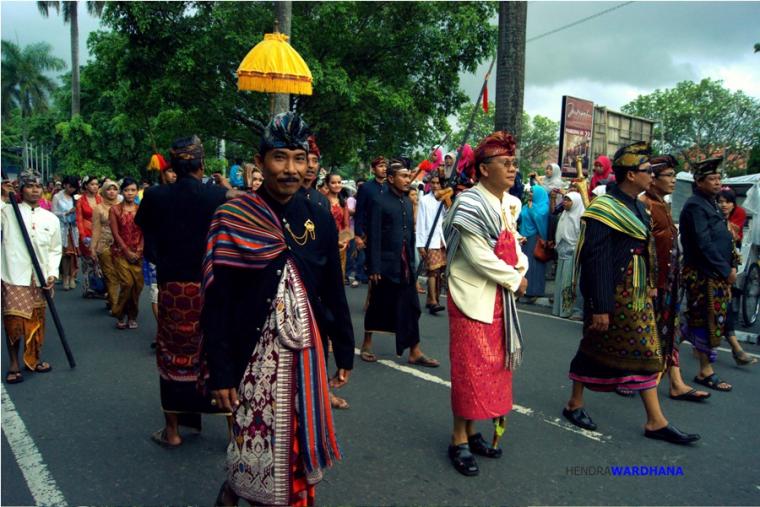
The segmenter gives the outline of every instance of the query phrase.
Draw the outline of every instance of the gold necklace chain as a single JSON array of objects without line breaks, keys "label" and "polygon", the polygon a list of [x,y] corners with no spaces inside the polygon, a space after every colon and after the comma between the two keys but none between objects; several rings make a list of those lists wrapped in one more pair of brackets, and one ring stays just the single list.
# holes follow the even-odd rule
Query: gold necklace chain
[{"label": "gold necklace chain", "polygon": [[308,219],[304,224],[305,230],[303,234],[299,236],[295,235],[291,229],[289,223],[285,223],[285,227],[297,245],[301,246],[305,245],[308,239],[315,240],[316,237],[315,232],[315,225]]}]

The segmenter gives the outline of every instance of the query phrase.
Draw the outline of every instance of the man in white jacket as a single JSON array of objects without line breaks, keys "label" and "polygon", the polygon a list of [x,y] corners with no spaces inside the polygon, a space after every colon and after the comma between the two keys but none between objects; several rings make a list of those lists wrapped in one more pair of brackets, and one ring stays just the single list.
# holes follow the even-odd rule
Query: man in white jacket
[{"label": "man in white jacket", "polygon": [[[439,174],[434,174],[429,180],[431,189],[429,193],[422,196],[419,200],[419,207],[417,212],[415,232],[416,236],[416,244],[420,257],[425,262],[428,289],[427,294],[426,307],[432,316],[446,309],[439,303],[442,281],[442,272],[446,265],[446,253],[443,238],[442,226],[444,218],[444,213],[438,211],[441,205],[435,196],[435,192],[441,190],[441,180]],[[428,237],[430,237],[430,241],[428,245]],[[432,227],[435,221],[435,228]]]},{"label": "man in white jacket", "polygon": [[[444,225],[448,264],[451,382],[451,399],[454,424],[449,456],[456,470],[467,476],[478,475],[479,469],[473,454],[498,459],[503,452],[496,445],[506,423],[505,417],[512,408],[512,373],[521,361],[523,347],[515,301],[527,288],[528,259],[519,247],[520,237],[515,224],[521,208],[520,201],[507,192],[514,184],[517,171],[514,139],[508,132],[495,132],[481,141],[474,153],[474,172],[479,183],[458,196],[448,213]],[[489,444],[475,429],[474,420],[494,419],[497,428],[494,438]]]},{"label": "man in white jacket", "polygon": [[40,373],[50,372],[51,364],[40,360],[40,353],[44,341],[46,304],[42,290],[52,290],[59,273],[58,268],[62,254],[60,224],[56,216],[39,206],[43,188],[39,174],[30,169],[22,172],[19,177],[21,201],[18,206],[45,279],[43,288],[38,280],[12,205],[4,206],[1,213],[2,241],[2,311],[10,355],[10,368],[6,378],[7,383],[17,383],[23,381],[18,360],[18,353],[22,339],[24,344],[23,362],[27,370]]}]

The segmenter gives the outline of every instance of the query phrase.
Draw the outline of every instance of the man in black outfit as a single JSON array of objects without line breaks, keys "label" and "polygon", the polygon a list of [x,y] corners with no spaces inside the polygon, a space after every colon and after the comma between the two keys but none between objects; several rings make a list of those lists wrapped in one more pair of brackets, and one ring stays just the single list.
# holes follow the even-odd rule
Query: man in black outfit
[{"label": "man in black outfit", "polygon": [[309,200],[321,207],[329,211],[330,209],[330,203],[326,196],[317,190],[315,186],[320,167],[320,162],[321,154],[318,146],[316,143],[315,136],[311,135],[308,139],[309,149],[307,169],[303,179],[302,186],[299,192]]},{"label": "man in black outfit", "polygon": [[415,242],[413,210],[411,201],[407,195],[411,182],[411,172],[401,160],[393,160],[388,171],[388,190],[375,196],[371,206],[367,229],[368,245],[368,272],[371,284],[368,298],[369,302],[365,317],[365,336],[361,351],[361,358],[369,363],[378,360],[372,352],[372,332],[376,331],[394,333],[396,338],[396,352],[400,357],[405,349],[410,348],[408,362],[415,365],[438,368],[439,362],[424,355],[420,347],[419,328],[420,305],[416,287],[416,271],[414,263]]},{"label": "man in black outfit", "polygon": [[[304,463],[316,454],[320,459],[310,465],[318,472],[338,456],[330,417],[309,421],[309,416],[329,413],[324,357],[327,335],[331,339],[338,371],[330,382],[334,388],[346,384],[353,366],[354,338],[339,259],[337,230],[331,214],[300,193],[307,162],[309,129],[299,116],[289,111],[276,116],[264,132],[256,162],[263,169],[264,181],[258,192],[231,201],[217,210],[210,228],[204,270],[205,301],[203,310],[204,352],[209,364],[209,386],[218,405],[233,412],[235,438],[227,451],[227,479],[220,492],[216,505],[233,505],[238,496],[263,505],[284,505],[298,503],[308,492],[313,494],[313,482],[305,489],[298,489],[307,482]],[[314,448],[296,444],[303,430],[330,441]]]},{"label": "man in black outfit", "polygon": [[200,352],[202,337],[200,322],[202,264],[205,253],[208,228],[215,210],[229,198],[242,193],[219,186],[202,185],[204,170],[204,150],[200,139],[195,136],[174,141],[171,149],[172,168],[179,178],[175,184],[156,186],[146,189],[135,219],[144,236],[146,259],[155,265],[159,288],[157,322],[156,350],[160,381],[161,402],[166,422],[165,428],[154,433],[152,437],[155,442],[166,447],[175,447],[183,443],[177,425],[201,429],[201,413],[219,413],[219,409],[211,405],[210,400],[199,395],[196,386],[201,371]]}]

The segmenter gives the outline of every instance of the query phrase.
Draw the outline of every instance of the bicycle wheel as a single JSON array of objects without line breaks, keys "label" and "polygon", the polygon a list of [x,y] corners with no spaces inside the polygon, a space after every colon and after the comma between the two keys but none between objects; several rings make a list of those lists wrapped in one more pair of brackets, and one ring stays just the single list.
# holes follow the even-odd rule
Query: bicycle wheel
[{"label": "bicycle wheel", "polygon": [[751,265],[743,283],[742,290],[742,316],[746,327],[752,326],[757,320],[760,309],[760,266],[756,263]]}]

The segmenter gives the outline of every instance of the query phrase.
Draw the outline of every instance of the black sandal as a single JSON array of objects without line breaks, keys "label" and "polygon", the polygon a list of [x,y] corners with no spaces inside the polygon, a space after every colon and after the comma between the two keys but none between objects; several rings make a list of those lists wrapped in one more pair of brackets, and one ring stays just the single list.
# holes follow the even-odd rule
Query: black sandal
[{"label": "black sandal", "polygon": [[501,457],[503,452],[501,448],[490,446],[485,440],[480,433],[477,433],[468,437],[468,443],[472,453],[490,458],[497,459]]},{"label": "black sandal", "polygon": [[[713,374],[701,379],[697,376],[694,377],[694,382],[714,390],[725,392],[731,391],[733,386],[719,378],[715,372]],[[730,387],[720,387],[721,384],[725,384]]]},{"label": "black sandal", "polygon": [[454,468],[460,473],[466,476],[475,476],[479,474],[479,469],[476,460],[471,452],[468,443],[456,445],[450,445],[448,449],[449,457]]},{"label": "black sandal", "polygon": [[23,382],[23,377],[20,371],[9,371],[6,376],[6,383],[9,384],[14,384]]}]

